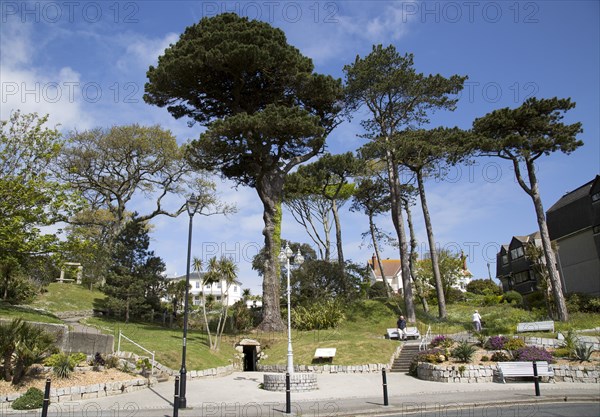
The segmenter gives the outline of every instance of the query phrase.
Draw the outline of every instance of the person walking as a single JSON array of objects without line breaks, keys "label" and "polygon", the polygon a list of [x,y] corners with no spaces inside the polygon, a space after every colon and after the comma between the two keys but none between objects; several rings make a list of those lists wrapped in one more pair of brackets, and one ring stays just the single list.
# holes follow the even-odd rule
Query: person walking
[{"label": "person walking", "polygon": [[406,322],[405,317],[401,315],[398,320],[397,323],[398,334],[399,340],[406,340]]},{"label": "person walking", "polygon": [[481,317],[477,310],[476,309],[472,316],[472,322],[476,333],[481,331]]}]

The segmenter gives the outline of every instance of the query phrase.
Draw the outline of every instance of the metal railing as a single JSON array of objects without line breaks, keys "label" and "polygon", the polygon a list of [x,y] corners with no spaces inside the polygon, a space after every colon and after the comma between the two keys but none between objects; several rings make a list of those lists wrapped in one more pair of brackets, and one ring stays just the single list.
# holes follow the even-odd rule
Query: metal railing
[{"label": "metal railing", "polygon": [[152,358],[151,369],[151,376],[155,375],[154,374],[155,360],[155,353],[154,351],[150,351],[134,341],[122,334],[123,333],[119,330],[118,346],[117,350],[120,354],[121,350],[121,338],[123,338],[137,347],[150,354]]},{"label": "metal railing", "polygon": [[431,340],[431,327],[432,326],[428,325],[428,328],[425,334],[421,339],[419,346],[419,351],[426,350],[427,347]]}]

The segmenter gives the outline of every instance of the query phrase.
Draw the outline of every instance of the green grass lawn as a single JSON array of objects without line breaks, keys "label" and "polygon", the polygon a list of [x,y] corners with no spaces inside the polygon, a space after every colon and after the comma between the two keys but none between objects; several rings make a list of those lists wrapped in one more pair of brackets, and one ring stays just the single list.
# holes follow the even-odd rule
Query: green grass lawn
[{"label": "green grass lawn", "polygon": [[[157,361],[173,369],[178,369],[181,365],[182,341],[182,330],[165,328],[157,325],[141,323],[125,323],[111,319],[96,317],[84,320],[86,324],[100,328],[105,334],[113,334],[115,338],[115,351],[118,347],[119,331],[136,343],[151,351],[155,352],[155,357]],[[193,370],[207,369],[230,364],[234,359],[235,352],[233,339],[228,336],[223,338],[221,349],[217,352],[209,350],[206,333],[192,330],[187,333],[186,364],[188,369]],[[147,357],[147,353],[122,338],[121,343],[121,351],[130,351]]]},{"label": "green grass lawn", "polygon": [[96,307],[101,306],[106,296],[99,290],[89,290],[88,288],[72,283],[50,283],[47,288],[46,292],[37,297],[35,301],[31,304],[33,307],[42,308],[51,312],[77,311],[90,310]]},{"label": "green grass lawn", "polygon": [[24,306],[13,306],[0,301],[0,318],[7,319],[21,318],[26,321],[49,323],[55,323],[59,324],[63,322],[52,314],[47,312],[35,310],[35,309]]},{"label": "green grass lawn", "polygon": [[[341,365],[359,365],[373,363],[387,363],[398,345],[398,341],[385,339],[386,329],[395,327],[399,309],[394,301],[367,300],[355,304],[345,312],[346,318],[337,328],[318,331],[293,331],[292,338],[295,364],[310,365],[316,348],[337,348],[333,363]],[[432,334],[451,334],[471,330],[471,315],[477,308],[484,319],[487,335],[503,334],[508,335],[515,333],[517,323],[544,320],[544,313],[539,311],[530,312],[507,304],[484,306],[473,302],[452,303],[447,306],[448,316],[444,321],[437,318],[437,306],[432,306],[429,313],[423,313],[421,305],[417,306],[417,326],[423,335],[431,325]],[[287,364],[287,332],[271,333],[262,333],[255,331],[234,335],[224,335],[220,350],[216,353],[208,348],[207,334],[193,329],[188,332],[187,355],[187,367],[191,370],[206,369],[230,364],[236,360],[234,344],[244,338],[258,339],[267,357],[261,360],[262,364]],[[25,307],[15,307],[0,303],[0,317],[5,318],[21,317],[29,321],[61,323],[52,313],[63,311],[89,310],[99,306],[105,300],[102,292],[89,290],[79,285],[52,283],[45,294],[39,296],[32,306],[43,308],[48,312],[41,312]],[[126,336],[155,353],[158,361],[174,369],[179,369],[181,361],[182,341],[182,329],[166,329],[158,325],[142,323],[125,323],[107,318],[94,317],[87,320],[88,324],[101,328],[103,332],[115,335],[115,349],[117,349],[119,330]],[[590,329],[600,325],[600,315],[588,313],[571,313],[569,323],[556,322],[556,330],[565,332],[569,329]],[[131,351],[145,356],[143,351],[123,339],[120,350]],[[538,335],[545,337],[553,337],[557,335],[547,332]]]}]

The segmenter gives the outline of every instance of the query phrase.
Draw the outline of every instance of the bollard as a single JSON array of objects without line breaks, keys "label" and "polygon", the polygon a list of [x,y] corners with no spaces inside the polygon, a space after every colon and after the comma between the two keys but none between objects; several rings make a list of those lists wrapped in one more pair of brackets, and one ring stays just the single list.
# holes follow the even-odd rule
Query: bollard
[{"label": "bollard", "polygon": [[175,378],[174,400],[173,405],[173,417],[178,417],[179,403],[179,398],[180,378],[178,374]]},{"label": "bollard", "polygon": [[539,378],[537,369],[537,365],[536,361],[533,361],[533,369],[535,392],[535,394],[538,398],[540,395]]},{"label": "bollard", "polygon": [[286,414],[291,414],[291,391],[290,374],[286,372]]},{"label": "bollard", "polygon": [[48,413],[48,409],[50,401],[50,392],[51,380],[52,379],[48,378],[46,379],[45,390],[44,395],[42,412],[41,417],[47,417]]},{"label": "bollard", "polygon": [[386,370],[384,367],[382,370],[383,388],[383,392],[384,406],[388,406],[389,405],[388,396],[387,385]]}]

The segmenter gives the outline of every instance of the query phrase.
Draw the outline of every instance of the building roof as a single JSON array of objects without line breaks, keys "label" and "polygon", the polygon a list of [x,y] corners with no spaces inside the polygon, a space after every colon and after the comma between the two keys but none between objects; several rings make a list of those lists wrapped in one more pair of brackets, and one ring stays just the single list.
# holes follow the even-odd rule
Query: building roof
[{"label": "building roof", "polygon": [[[395,259],[388,259],[384,260],[381,260],[385,276],[387,277],[391,277],[395,276],[399,274],[401,270],[401,260]],[[373,258],[367,262],[371,267],[376,277],[381,277],[382,275],[379,267],[379,263],[375,260],[375,265],[373,268]]]},{"label": "building roof", "polygon": [[[197,280],[201,278],[205,273],[206,272],[197,273],[199,272],[190,272],[190,280]],[[186,275],[180,275],[182,276],[172,277],[167,277],[166,280],[169,281],[175,281],[184,280],[186,279]]]},{"label": "building roof", "polygon": [[594,179],[579,187],[565,194],[553,205],[547,210],[547,213],[555,211],[572,203],[582,198],[589,196],[594,182],[599,180],[600,175],[597,175]]},{"label": "building roof", "polygon": [[596,175],[594,179],[566,194],[557,201],[546,213],[547,224],[551,240],[557,240],[574,233],[591,228],[597,223],[599,212],[598,205],[592,202],[591,196],[595,191],[600,189],[600,175]]}]

